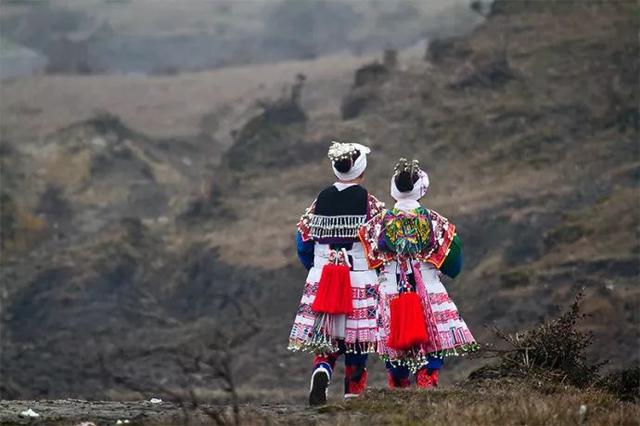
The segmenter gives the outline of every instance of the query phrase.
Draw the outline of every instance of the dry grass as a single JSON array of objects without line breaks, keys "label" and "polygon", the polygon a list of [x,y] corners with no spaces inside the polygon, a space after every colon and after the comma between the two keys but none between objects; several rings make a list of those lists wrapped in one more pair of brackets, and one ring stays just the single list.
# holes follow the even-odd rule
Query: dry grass
[{"label": "dry grass", "polygon": [[543,388],[534,383],[495,381],[476,385],[468,385],[428,391],[418,390],[391,390],[371,389],[361,398],[326,406],[316,410],[290,407],[247,407],[244,413],[244,420],[249,423],[263,423],[281,425],[303,424],[308,425],[448,425],[459,426],[476,425],[480,426],[499,425],[551,425],[555,426],[574,425],[637,425],[640,414],[640,405],[621,402],[604,391],[593,389],[582,391],[566,386],[549,387]]},{"label": "dry grass", "polygon": [[[621,188],[591,207],[569,215],[559,227],[576,227],[580,233],[568,241],[558,243],[561,249],[540,259],[540,266],[543,267],[550,262],[569,261],[578,253],[585,257],[594,259],[603,258],[612,258],[623,259],[628,257],[637,241],[632,238],[628,238],[630,232],[640,226],[640,212],[637,208],[638,197],[637,190],[633,188]],[[602,235],[607,234],[610,238],[592,238],[592,236]],[[610,220],[613,216],[617,220]]]},{"label": "dry grass", "polygon": [[[218,136],[229,145],[229,132],[241,124],[254,110],[255,101],[263,97],[273,97],[280,93],[283,86],[293,83],[296,73],[305,73],[314,86],[336,85],[343,89],[349,84],[352,70],[370,58],[358,58],[347,55],[336,55],[309,61],[292,61],[272,64],[225,68],[213,71],[165,77],[125,76],[45,76],[0,82],[2,127],[4,135],[10,139],[31,140],[41,138],[55,130],[73,123],[91,118],[98,110],[115,113],[136,130],[155,136],[165,137],[198,134],[201,118],[206,114],[215,113],[222,124]],[[334,99],[337,108],[339,99]]]},{"label": "dry grass", "polygon": [[[411,391],[407,392],[373,391],[364,399],[346,405],[347,413],[363,413],[367,417],[360,420],[360,424],[398,424],[411,425],[415,424],[480,425],[571,425],[579,424],[600,425],[627,425],[637,424],[640,408],[636,405],[621,403],[607,393],[598,390],[580,391],[570,388],[537,390],[533,384],[495,382],[482,387],[439,390],[431,392]],[[585,406],[586,411],[582,414],[581,406]]]}]

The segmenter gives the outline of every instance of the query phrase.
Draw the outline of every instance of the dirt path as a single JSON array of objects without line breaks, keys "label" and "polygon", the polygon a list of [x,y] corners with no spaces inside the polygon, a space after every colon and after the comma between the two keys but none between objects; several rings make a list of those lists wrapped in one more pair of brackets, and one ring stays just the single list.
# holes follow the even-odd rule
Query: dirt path
[{"label": "dirt path", "polygon": [[[179,419],[181,415],[180,407],[176,404],[165,402],[158,404],[153,404],[147,401],[133,402],[98,401],[88,401],[73,399],[63,400],[21,401],[0,401],[0,424],[80,424],[84,422],[92,422],[97,425],[113,425],[119,420],[129,420],[133,424],[139,424],[149,422],[171,423]],[[37,418],[20,417],[20,412],[29,409],[33,410],[41,416]]]},{"label": "dirt path", "polygon": [[[63,400],[17,401],[0,401],[0,425],[70,425],[93,424],[97,426],[123,424],[137,425],[184,424],[185,420],[182,409],[177,403],[165,402],[156,404],[146,401],[119,402],[115,401],[88,401],[76,399],[67,399]],[[272,418],[279,424],[315,424],[323,418],[329,416],[332,410],[322,409],[311,409],[304,405],[268,404],[242,405],[243,420],[252,419],[249,423],[272,423]],[[215,424],[204,411],[219,408],[212,405],[204,405],[189,414],[198,423]],[[29,409],[39,414],[38,418],[21,417],[20,413]],[[231,413],[227,411],[226,415],[230,417]]]}]

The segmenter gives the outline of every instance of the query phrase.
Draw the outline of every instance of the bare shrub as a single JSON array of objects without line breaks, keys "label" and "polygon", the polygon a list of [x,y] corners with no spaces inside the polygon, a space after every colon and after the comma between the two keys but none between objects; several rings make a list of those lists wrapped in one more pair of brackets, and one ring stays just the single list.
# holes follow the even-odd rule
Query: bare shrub
[{"label": "bare shrub", "polygon": [[507,348],[490,348],[485,351],[486,356],[497,359],[497,362],[471,373],[470,379],[510,377],[531,378],[539,380],[571,384],[578,387],[586,387],[599,379],[598,371],[607,362],[589,363],[584,351],[592,344],[592,333],[577,329],[578,321],[585,316],[580,311],[580,304],[584,294],[580,292],[570,307],[557,318],[543,322],[534,329],[509,335],[495,326],[493,330]]},{"label": "bare shrub", "polygon": [[[241,303],[231,296],[221,295],[219,297],[223,303],[232,305],[235,314],[232,320],[235,325],[231,327],[226,324],[203,321],[187,324],[174,317],[166,318],[166,312],[159,311],[153,314],[165,321],[169,320],[174,325],[174,329],[168,333],[168,341],[143,348],[117,348],[108,355],[100,355],[99,360],[104,382],[112,382],[131,391],[137,392],[145,396],[160,395],[177,403],[181,407],[184,425],[199,424],[203,416],[217,425],[241,425],[240,400],[234,362],[236,351],[261,330],[257,310],[252,302],[244,299]],[[130,363],[134,363],[160,352],[164,354],[170,368],[176,368],[182,375],[180,383],[167,383],[162,379],[142,375],[122,367]],[[215,401],[207,400],[196,391],[203,388],[220,390],[226,396]]]}]

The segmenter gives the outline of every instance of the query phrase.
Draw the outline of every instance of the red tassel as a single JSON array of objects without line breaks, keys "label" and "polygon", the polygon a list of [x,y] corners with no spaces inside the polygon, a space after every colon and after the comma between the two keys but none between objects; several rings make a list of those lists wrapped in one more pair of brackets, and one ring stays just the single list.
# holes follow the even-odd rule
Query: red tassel
[{"label": "red tassel", "polygon": [[311,308],[315,312],[334,314],[351,314],[353,310],[350,271],[349,267],[345,265],[327,264],[323,267],[316,296]]},{"label": "red tassel", "polygon": [[426,327],[426,323],[422,306],[421,301],[417,293],[413,292],[406,292],[401,294],[390,302],[390,331],[387,345],[391,348],[397,350],[406,350],[416,345],[426,343],[429,338]]}]

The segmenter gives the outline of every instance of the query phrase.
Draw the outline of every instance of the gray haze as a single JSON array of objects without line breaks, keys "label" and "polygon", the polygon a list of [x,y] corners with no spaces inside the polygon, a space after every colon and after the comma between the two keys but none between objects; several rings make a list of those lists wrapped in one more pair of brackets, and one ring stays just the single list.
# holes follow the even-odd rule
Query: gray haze
[{"label": "gray haze", "polygon": [[245,64],[275,62],[291,59],[309,59],[331,53],[346,51],[356,55],[379,51],[386,48],[405,48],[427,38],[451,35],[467,31],[483,18],[471,9],[469,0],[381,1],[324,1],[302,0],[236,1],[173,1],[131,0],[55,1],[21,2],[4,0],[0,5],[0,35],[2,39],[2,72],[4,76],[41,71],[72,74],[121,73],[167,74]]}]

